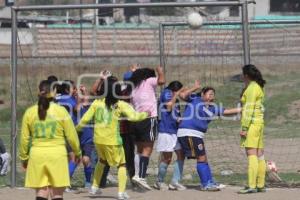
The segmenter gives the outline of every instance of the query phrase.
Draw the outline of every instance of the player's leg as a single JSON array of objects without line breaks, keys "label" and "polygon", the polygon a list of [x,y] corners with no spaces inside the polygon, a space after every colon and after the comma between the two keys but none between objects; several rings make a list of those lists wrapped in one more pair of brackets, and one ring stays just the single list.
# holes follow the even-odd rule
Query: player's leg
[{"label": "player's leg", "polygon": [[151,190],[151,188],[148,184],[145,178],[146,178],[146,174],[151,154],[153,150],[154,142],[156,138],[157,132],[157,119],[155,118],[150,118],[140,122],[136,123],[136,127],[135,129],[137,138],[135,139],[139,142],[137,143],[138,147],[138,151],[141,153],[139,165],[139,175],[138,177],[134,176],[132,180],[141,186],[146,189]]},{"label": "player's leg", "polygon": [[[180,183],[180,182],[182,178],[184,162],[185,157],[182,149],[180,148],[182,147],[175,147],[176,150],[175,151],[177,158],[177,159],[174,163],[173,171],[173,175],[171,183],[169,186],[170,189],[180,190],[181,191],[186,189],[186,187],[181,184]],[[179,144],[175,145],[178,146]]]},{"label": "player's leg", "polygon": [[125,155],[126,163],[127,173],[128,173],[130,180],[135,174],[135,165],[134,161],[135,157],[134,150],[135,152],[134,143],[134,139],[131,134],[127,133],[129,134],[121,134],[121,135],[123,142],[123,146]]},{"label": "player's leg", "polygon": [[51,199],[54,200],[63,200],[63,193],[65,189],[65,187],[54,187],[50,188]]},{"label": "player's leg", "polygon": [[263,126],[251,124],[247,132],[247,136],[241,138],[241,147],[245,147],[246,153],[248,160],[248,187],[245,188],[239,191],[240,194],[256,193],[257,192],[257,188],[258,168],[259,168],[258,151],[259,145],[262,134],[261,130],[262,130]]},{"label": "player's leg", "polygon": [[92,156],[93,152],[95,149],[94,144],[86,144],[82,146],[82,162],[84,166],[85,182],[85,188],[90,188],[91,186],[91,176],[93,171],[92,164]]},{"label": "player's leg", "polygon": [[95,144],[96,152],[97,150],[98,159],[97,163],[95,167],[93,178],[93,182],[90,193],[93,194],[100,194],[101,192],[99,189],[99,184],[102,177],[105,166],[109,165],[108,164],[105,155],[105,150],[104,145],[101,145]]},{"label": "player's leg", "polygon": [[48,197],[50,192],[48,187],[43,187],[41,188],[37,188],[36,191],[36,200],[48,200]]},{"label": "player's leg", "polygon": [[9,153],[6,152],[6,149],[3,141],[0,137],[0,175],[3,176],[7,174],[9,170],[10,166],[10,157]]},{"label": "player's leg", "polygon": [[264,129],[264,125],[261,125],[259,140],[258,147],[258,153],[257,151],[258,159],[258,170],[257,187],[257,191],[260,192],[265,192],[265,184],[266,166],[266,162],[264,156]]},{"label": "player's leg", "polygon": [[158,166],[158,172],[157,181],[154,185],[155,188],[159,190],[168,190],[168,187],[165,183],[165,178],[167,171],[167,169],[170,163],[171,163],[172,157],[173,152],[160,152],[160,158]]},{"label": "player's leg", "polygon": [[258,164],[257,181],[257,191],[259,192],[263,192],[267,191],[265,189],[265,183],[266,167],[266,162],[264,156],[264,149],[258,149]]}]

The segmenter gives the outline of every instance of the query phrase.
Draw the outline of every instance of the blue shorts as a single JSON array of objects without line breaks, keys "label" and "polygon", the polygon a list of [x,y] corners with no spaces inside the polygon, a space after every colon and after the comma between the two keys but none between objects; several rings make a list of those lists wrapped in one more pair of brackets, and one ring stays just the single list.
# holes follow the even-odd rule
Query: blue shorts
[{"label": "blue shorts", "polygon": [[206,153],[204,143],[202,138],[186,136],[184,137],[178,137],[178,140],[181,146],[183,152],[186,158],[187,157],[189,159],[196,159],[197,157],[206,155]]},{"label": "blue shorts", "polygon": [[95,148],[94,144],[82,144],[81,147],[82,152],[82,156],[86,156],[90,158],[92,158],[92,153],[95,149]]}]

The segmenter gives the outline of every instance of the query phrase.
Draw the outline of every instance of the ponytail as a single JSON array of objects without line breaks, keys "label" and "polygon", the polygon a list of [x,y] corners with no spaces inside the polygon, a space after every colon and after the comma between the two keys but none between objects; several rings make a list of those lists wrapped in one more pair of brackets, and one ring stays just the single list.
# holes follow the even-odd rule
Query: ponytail
[{"label": "ponytail", "polygon": [[263,78],[261,73],[257,68],[255,65],[249,64],[250,65],[245,65],[243,68],[243,74],[248,76],[251,80],[256,82],[261,88],[264,88],[264,86],[266,83],[266,82]]},{"label": "ponytail", "polygon": [[38,108],[38,112],[39,120],[45,120],[46,118],[48,108],[49,110],[50,103],[53,99],[52,95],[51,97],[50,89],[51,85],[49,81],[48,80],[44,80],[40,82],[39,87],[40,95],[39,93]]},{"label": "ponytail", "polygon": [[45,120],[48,108],[49,108],[50,102],[48,98],[42,95],[40,97],[39,95],[38,106],[38,112],[39,120]]}]

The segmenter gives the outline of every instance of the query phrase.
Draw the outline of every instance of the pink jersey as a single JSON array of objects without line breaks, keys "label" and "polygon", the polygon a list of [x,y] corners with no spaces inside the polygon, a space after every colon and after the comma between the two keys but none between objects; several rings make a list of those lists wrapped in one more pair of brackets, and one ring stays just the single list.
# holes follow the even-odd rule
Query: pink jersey
[{"label": "pink jersey", "polygon": [[158,78],[154,77],[153,78],[149,78],[145,80],[137,87],[132,91],[132,104],[137,112],[146,112],[150,113],[150,117],[157,117],[157,101],[155,91],[157,86]]}]

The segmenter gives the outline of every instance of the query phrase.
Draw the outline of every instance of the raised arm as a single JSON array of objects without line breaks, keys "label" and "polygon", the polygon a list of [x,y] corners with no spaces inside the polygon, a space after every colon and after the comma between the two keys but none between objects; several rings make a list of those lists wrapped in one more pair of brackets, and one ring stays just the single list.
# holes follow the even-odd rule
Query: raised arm
[{"label": "raised arm", "polygon": [[188,100],[187,99],[191,94],[199,89],[200,89],[201,85],[200,87],[200,81],[196,80],[194,86],[190,88],[181,89],[183,90],[179,93],[179,97],[184,100]]},{"label": "raised arm", "polygon": [[92,86],[91,93],[93,95],[97,95],[97,92],[100,87],[103,83],[106,78],[112,75],[110,71],[106,70],[102,70],[104,71],[101,71],[99,77],[94,83]]},{"label": "raised arm", "polygon": [[162,85],[165,84],[165,76],[163,70],[161,66],[158,66],[156,69],[158,76],[157,83],[158,85]]},{"label": "raised arm", "polygon": [[166,103],[165,104],[168,112],[172,111],[172,110],[176,103],[176,101],[179,95],[184,89],[185,88],[181,88],[179,91],[175,92],[174,93],[174,94],[170,100]]},{"label": "raised arm", "polygon": [[127,120],[129,121],[138,122],[136,121],[141,121],[147,118],[148,117],[148,113],[146,112],[136,112],[133,107],[129,104],[123,101],[119,101],[118,103],[118,107],[120,108],[122,115],[123,116],[127,117]]}]

